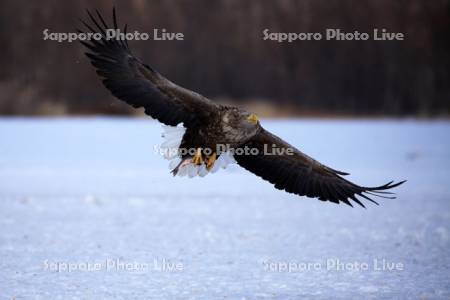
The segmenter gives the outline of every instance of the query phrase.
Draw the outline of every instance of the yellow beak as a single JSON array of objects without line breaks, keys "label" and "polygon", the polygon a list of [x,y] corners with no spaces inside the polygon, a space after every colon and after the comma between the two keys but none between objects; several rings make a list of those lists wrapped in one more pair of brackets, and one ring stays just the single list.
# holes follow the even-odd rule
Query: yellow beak
[{"label": "yellow beak", "polygon": [[247,118],[247,120],[251,122],[252,123],[257,124],[259,120],[258,116],[254,114],[250,114]]}]

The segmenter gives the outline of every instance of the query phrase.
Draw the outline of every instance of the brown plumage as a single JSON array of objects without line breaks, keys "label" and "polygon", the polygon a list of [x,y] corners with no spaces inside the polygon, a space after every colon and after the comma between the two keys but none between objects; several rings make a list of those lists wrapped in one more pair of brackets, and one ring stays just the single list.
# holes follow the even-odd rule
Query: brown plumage
[{"label": "brown plumage", "polygon": [[[97,10],[95,18],[88,10],[91,25],[82,21],[89,31],[101,33],[103,37],[100,41],[94,40],[80,42],[90,51],[86,54],[97,71],[98,75],[103,78],[103,84],[116,97],[137,108],[143,107],[148,115],[167,125],[176,126],[181,122],[186,129],[181,142],[180,149],[215,149],[220,144],[225,144],[235,151],[249,148],[258,150],[258,154],[246,155],[233,155],[239,165],[273,184],[278,189],[299,195],[337,203],[351,204],[350,199],[364,206],[358,197],[375,202],[370,196],[393,198],[387,190],[402,184],[404,182],[390,183],[375,187],[363,187],[346,180],[343,176],[348,174],[328,167],[316,161],[281,139],[262,128],[255,115],[234,107],[219,105],[196,93],[174,84],[149,66],[143,63],[132,54],[126,41],[113,39],[107,40],[105,34],[106,29],[118,29],[115,10],[113,10],[113,25],[109,26]],[[216,156],[205,157],[201,154],[197,157],[185,153],[180,163],[174,170],[175,175],[183,164],[207,164],[207,161],[214,163]],[[263,148],[274,146],[280,149],[290,149],[291,153],[286,152],[275,155],[266,155]],[[218,157],[222,153],[216,153]]]}]

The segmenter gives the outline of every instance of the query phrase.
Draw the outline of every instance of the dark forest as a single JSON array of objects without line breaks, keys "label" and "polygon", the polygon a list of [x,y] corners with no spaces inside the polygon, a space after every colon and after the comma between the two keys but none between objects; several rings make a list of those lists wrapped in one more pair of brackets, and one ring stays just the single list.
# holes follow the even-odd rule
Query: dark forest
[{"label": "dark forest", "polygon": [[[137,56],[174,82],[216,100],[243,104],[261,103],[270,107],[283,108],[290,114],[311,115],[419,116],[424,117],[447,116],[450,112],[450,3],[442,0],[428,1],[421,0],[399,1],[386,0],[342,1],[298,1],[290,0],[276,1],[116,1],[73,1],[16,1],[7,0],[0,3],[0,38],[2,42],[0,77],[0,115],[99,114],[131,114],[133,110],[112,98],[103,86],[84,55],[84,48],[77,42],[62,42],[43,40],[43,31],[47,29],[52,32],[73,32],[82,26],[77,18],[86,18],[85,9],[99,9],[107,20],[111,20],[112,5],[116,7],[120,24],[127,23],[130,31],[151,32],[155,28],[184,33],[184,41],[129,41],[131,48]],[[272,32],[324,32],[331,27],[346,32],[372,32],[376,28],[405,34],[404,41],[341,41],[331,40],[280,42],[263,39],[263,30],[268,29]]]}]

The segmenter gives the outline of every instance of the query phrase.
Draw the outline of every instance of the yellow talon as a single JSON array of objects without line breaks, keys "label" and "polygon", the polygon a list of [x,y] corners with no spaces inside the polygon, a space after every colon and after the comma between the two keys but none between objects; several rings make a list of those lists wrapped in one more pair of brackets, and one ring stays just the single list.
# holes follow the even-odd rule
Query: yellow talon
[{"label": "yellow talon", "polygon": [[203,164],[202,151],[202,149],[197,147],[196,152],[193,158],[193,164],[198,165],[199,165]]},{"label": "yellow talon", "polygon": [[213,154],[208,157],[207,162],[207,169],[208,171],[213,167],[216,160],[216,153],[214,152]]}]

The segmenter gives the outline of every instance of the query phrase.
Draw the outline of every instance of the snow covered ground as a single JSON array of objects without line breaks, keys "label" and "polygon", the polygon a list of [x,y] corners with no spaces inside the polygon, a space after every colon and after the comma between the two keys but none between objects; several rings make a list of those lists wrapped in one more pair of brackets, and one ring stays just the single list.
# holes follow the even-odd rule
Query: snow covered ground
[{"label": "snow covered ground", "polygon": [[322,202],[292,195],[276,190],[269,184],[236,166],[204,178],[172,178],[164,159],[154,152],[154,146],[161,141],[161,125],[147,119],[81,118],[77,119],[0,119],[0,299],[250,299],[389,299],[394,298],[449,299],[450,290],[450,122],[378,120],[331,121],[317,120],[263,121],[264,125],[310,155],[334,168],[352,173],[350,179],[365,185],[378,185],[390,180],[409,180],[397,190],[398,198],[394,200],[380,200],[380,207],[367,202],[367,209]]}]

